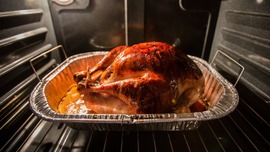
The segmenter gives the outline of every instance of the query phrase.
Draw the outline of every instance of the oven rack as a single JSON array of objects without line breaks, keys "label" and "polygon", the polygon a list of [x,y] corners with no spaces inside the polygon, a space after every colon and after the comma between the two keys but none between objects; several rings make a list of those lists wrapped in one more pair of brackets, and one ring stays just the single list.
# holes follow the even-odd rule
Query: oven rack
[{"label": "oven rack", "polygon": [[[78,130],[73,129],[62,123],[56,122],[52,122],[41,120],[30,111],[29,106],[23,106],[29,102],[27,97],[21,100],[23,104],[17,108],[23,110],[17,111],[12,111],[7,114],[7,119],[1,120],[1,125],[6,124],[4,128],[1,128],[1,144],[0,151],[122,151],[173,151],[171,152],[178,151],[268,151],[270,147],[269,142],[269,122],[262,117],[256,112],[246,100],[241,98],[237,109],[229,115],[220,119],[212,120],[202,123],[197,130],[185,131],[132,131],[128,132],[124,131],[100,131]],[[18,121],[25,122],[20,126],[18,126]],[[16,120],[15,118],[20,118],[20,120]],[[16,128],[15,130],[10,128]],[[242,88],[240,89],[246,91]]]}]

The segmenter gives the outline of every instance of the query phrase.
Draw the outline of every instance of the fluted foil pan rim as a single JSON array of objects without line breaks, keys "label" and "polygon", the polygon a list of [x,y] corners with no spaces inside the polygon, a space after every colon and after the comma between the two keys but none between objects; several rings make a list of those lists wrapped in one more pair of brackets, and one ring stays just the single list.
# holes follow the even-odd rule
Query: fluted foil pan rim
[{"label": "fluted foil pan rim", "polygon": [[152,114],[60,114],[51,109],[48,103],[44,90],[47,84],[57,75],[65,68],[71,63],[77,60],[98,55],[105,55],[108,51],[100,51],[98,52],[91,52],[74,55],[68,58],[60,64],[53,70],[44,77],[35,87],[32,92],[30,96],[30,107],[34,113],[42,119],[50,121],[56,121],[66,123],[76,128],[76,126],[80,126],[80,124],[120,124],[120,125],[127,124],[146,124],[152,125],[158,123],[164,123],[165,127],[167,123],[180,122],[184,122],[188,124],[189,122],[196,123],[188,130],[192,129],[197,128],[197,122],[215,119],[218,119],[227,115],[233,111],[237,107],[239,100],[238,92],[232,84],[224,78],[213,68],[204,60],[200,58],[194,56],[188,55],[195,63],[206,68],[211,75],[221,83],[224,90],[223,94],[221,94],[216,104],[211,108],[207,110],[202,112],[184,113],[180,114],[174,113]]}]

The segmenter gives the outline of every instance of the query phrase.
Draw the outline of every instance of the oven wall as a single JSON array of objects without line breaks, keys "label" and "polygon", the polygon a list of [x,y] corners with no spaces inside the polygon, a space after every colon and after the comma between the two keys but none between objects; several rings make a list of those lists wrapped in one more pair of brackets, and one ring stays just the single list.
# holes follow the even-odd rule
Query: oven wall
[{"label": "oven wall", "polygon": [[163,41],[174,45],[180,48],[189,54],[208,59],[210,52],[211,44],[218,13],[220,1],[214,0],[209,0],[202,2],[198,0],[139,0],[134,1],[130,0],[84,0],[82,1],[75,1],[69,5],[62,5],[53,1],[49,1],[50,8],[58,43],[63,45],[66,49],[69,55],[76,54],[82,52],[104,50],[109,50],[114,47],[120,45],[131,45],[146,41]]},{"label": "oven wall", "polygon": [[[40,121],[31,111],[28,104],[29,100],[29,95],[38,81],[30,65],[29,61],[36,56],[48,50],[57,45],[51,18],[49,7],[47,1],[39,0],[40,1],[24,0],[1,0],[0,5],[0,85],[0,151],[15,151],[23,144],[25,140],[29,138],[29,135]],[[33,63],[37,71],[40,76],[51,70],[60,59],[58,52],[53,52],[53,54],[44,56],[34,61]]]},{"label": "oven wall", "polygon": [[[211,60],[213,59],[218,49],[219,50],[230,56],[244,67],[244,71],[236,87],[240,96],[240,100],[236,112],[241,115],[244,119],[235,120],[243,130],[242,131],[249,140],[255,139],[252,145],[256,145],[257,140],[266,141],[269,148],[269,139],[270,135],[267,130],[269,130],[270,115],[269,111],[270,105],[270,31],[270,1],[262,0],[247,1],[245,0],[227,0],[222,2],[214,38],[213,45],[211,51]],[[227,79],[234,83],[240,72],[240,68],[233,62],[220,53],[217,53],[213,66]],[[258,144],[257,147],[263,147]]]},{"label": "oven wall", "polygon": [[[243,0],[228,0],[226,1],[222,1],[218,20],[211,52],[211,60],[212,60],[217,51],[220,50],[239,62],[244,68],[243,74],[239,83],[255,94],[248,100],[254,100],[259,107],[269,107],[270,99],[270,34],[270,1],[262,0],[247,1]],[[229,77],[226,77],[234,83],[239,73],[240,68],[220,55],[218,55],[215,61],[216,68],[218,68],[220,72]]]},{"label": "oven wall", "polygon": [[57,1],[48,0],[49,5],[52,16],[54,27],[57,38],[57,42],[63,45],[67,51],[68,56],[84,52],[93,51],[104,50],[108,50],[118,45],[125,45],[125,9],[124,0],[77,0],[73,1],[70,5],[63,5]]},{"label": "oven wall", "polygon": [[[1,0],[0,3],[0,53],[0,59],[1,57],[0,66],[0,75],[1,85],[0,83],[1,91],[0,96],[2,96],[13,87],[22,81],[33,72],[30,68],[29,60],[37,55],[42,53],[57,45],[51,19],[51,16],[49,10],[48,3],[43,1],[32,1],[24,0],[20,1],[12,0]],[[58,53],[54,53],[54,57],[56,57]]]}]

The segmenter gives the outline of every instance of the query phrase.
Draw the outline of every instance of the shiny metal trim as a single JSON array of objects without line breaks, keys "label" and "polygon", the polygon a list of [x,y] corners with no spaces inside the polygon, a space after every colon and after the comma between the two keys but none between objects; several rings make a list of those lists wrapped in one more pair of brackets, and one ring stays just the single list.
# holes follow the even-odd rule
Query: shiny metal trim
[{"label": "shiny metal trim", "polygon": [[[27,78],[19,84],[5,94],[0,98],[0,106],[4,105],[15,96],[18,95],[19,92],[26,88],[29,84],[33,83],[33,82],[35,79],[34,75],[31,75],[31,76]],[[50,61],[44,66],[39,70],[38,69],[37,74],[39,74],[43,73],[51,67],[53,67],[51,66],[57,62],[53,59]],[[2,110],[2,109],[0,109],[0,113]],[[2,108],[4,109],[5,107]]]},{"label": "shiny metal trim", "polygon": [[48,32],[48,29],[44,27],[40,27],[42,28],[37,28],[37,29],[26,32],[12,36],[4,39],[0,40],[0,47],[3,47],[19,41],[33,36]]},{"label": "shiny metal trim", "polygon": [[51,0],[51,1],[56,3],[57,4],[62,6],[66,6],[71,4],[75,1],[73,0]]},{"label": "shiny metal trim", "polygon": [[30,59],[44,51],[49,49],[53,46],[50,44],[48,44],[36,50],[31,53],[27,54],[29,55],[24,56],[17,60],[13,62],[12,63],[7,65],[0,69],[0,76],[1,76],[12,70],[26,62],[28,62]]},{"label": "shiny metal trim", "polygon": [[125,18],[125,45],[128,46],[129,45],[128,38],[128,4],[127,0],[124,0],[124,4]]},{"label": "shiny metal trim", "polygon": [[0,12],[0,18],[5,17],[11,17],[16,16],[27,15],[38,14],[42,14],[43,12],[43,10],[41,9],[31,9],[27,10],[20,10],[12,11]]}]

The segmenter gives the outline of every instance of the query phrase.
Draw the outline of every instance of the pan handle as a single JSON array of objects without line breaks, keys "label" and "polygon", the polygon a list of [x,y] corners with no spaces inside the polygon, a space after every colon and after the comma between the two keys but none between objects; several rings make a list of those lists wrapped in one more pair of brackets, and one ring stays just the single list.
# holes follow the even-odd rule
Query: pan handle
[{"label": "pan handle", "polygon": [[46,55],[47,54],[59,49],[59,47],[62,51],[64,55],[65,59],[67,59],[67,56],[65,51],[62,45],[59,45],[55,47],[40,54],[31,59],[30,60],[30,64],[35,74],[39,81],[41,81],[41,80],[33,64],[33,61],[41,57]]},{"label": "pan handle", "polygon": [[244,66],[243,66],[238,62],[228,55],[222,51],[221,50],[217,50],[210,64],[212,67],[212,65],[216,59],[219,53],[223,55],[225,57],[229,59],[229,60],[233,62],[238,66],[239,66],[241,70],[233,86],[235,87],[236,85],[239,81],[244,71]]}]

